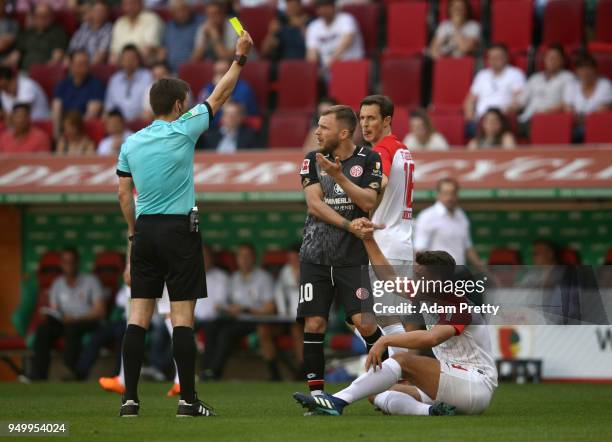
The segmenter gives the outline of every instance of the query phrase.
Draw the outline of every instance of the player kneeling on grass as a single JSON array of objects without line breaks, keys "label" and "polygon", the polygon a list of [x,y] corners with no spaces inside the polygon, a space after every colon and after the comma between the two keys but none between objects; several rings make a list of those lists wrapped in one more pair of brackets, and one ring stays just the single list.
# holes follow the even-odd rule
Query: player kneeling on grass
[{"label": "player kneeling on grass", "polygon": [[[427,329],[382,337],[370,350],[365,367],[367,371],[345,389],[333,395],[325,394],[313,396],[295,392],[294,398],[304,407],[317,414],[340,416],[346,406],[361,399],[367,398],[385,414],[398,415],[429,415],[480,414],[488,407],[497,384],[497,372],[492,355],[489,333],[481,318],[476,315],[439,315],[424,313],[424,318]],[[441,251],[420,252],[416,257],[415,276],[427,280],[449,279],[454,273],[455,261],[448,253]],[[379,279],[390,279],[388,263],[374,240],[363,240],[372,264],[387,273]],[[383,362],[381,356],[389,346],[418,350],[431,348],[436,358],[421,356],[406,352],[397,354]],[[408,380],[411,385],[397,384],[400,379]],[[372,228],[372,222],[364,220],[363,225]],[[420,302],[418,293],[412,302]]]}]

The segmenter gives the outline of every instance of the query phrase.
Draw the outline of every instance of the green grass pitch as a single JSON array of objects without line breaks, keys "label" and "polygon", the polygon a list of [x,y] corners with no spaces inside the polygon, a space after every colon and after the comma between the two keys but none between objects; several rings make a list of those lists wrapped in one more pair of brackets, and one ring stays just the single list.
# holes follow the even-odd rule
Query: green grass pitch
[{"label": "green grass pitch", "polygon": [[[197,385],[200,397],[215,407],[220,416],[212,418],[178,419],[174,417],[177,399],[164,397],[169,384],[157,383],[143,383],[140,388],[141,414],[138,419],[121,419],[117,417],[120,397],[100,390],[96,383],[0,384],[0,421],[64,421],[70,424],[70,441],[133,441],[137,442],[182,440],[199,441],[352,441],[470,441],[612,441],[612,385],[543,384],[539,385],[503,385],[496,391],[491,408],[482,416],[428,417],[393,417],[380,415],[365,401],[350,406],[341,417],[302,417],[302,410],[290,396],[295,391],[304,390],[303,383],[242,383],[228,382]],[[37,437],[28,440],[55,440],[59,437]],[[327,384],[327,391],[336,391],[340,386]]]}]

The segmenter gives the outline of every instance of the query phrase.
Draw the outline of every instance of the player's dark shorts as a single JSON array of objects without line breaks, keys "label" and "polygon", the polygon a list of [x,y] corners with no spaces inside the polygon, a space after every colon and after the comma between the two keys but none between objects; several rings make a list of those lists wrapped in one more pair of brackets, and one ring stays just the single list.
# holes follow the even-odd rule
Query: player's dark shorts
[{"label": "player's dark shorts", "polygon": [[207,297],[207,293],[201,237],[199,232],[190,232],[189,225],[189,219],[187,215],[142,215],[138,217],[131,252],[131,298],[161,298],[165,281],[171,301],[193,300]]},{"label": "player's dark shorts", "polygon": [[333,301],[337,299],[338,304],[343,306],[347,320],[356,313],[373,313],[373,302],[371,294],[371,284],[366,264],[362,272],[362,266],[339,267],[300,262],[300,296],[297,314],[298,321],[308,317],[317,316],[328,317]]}]

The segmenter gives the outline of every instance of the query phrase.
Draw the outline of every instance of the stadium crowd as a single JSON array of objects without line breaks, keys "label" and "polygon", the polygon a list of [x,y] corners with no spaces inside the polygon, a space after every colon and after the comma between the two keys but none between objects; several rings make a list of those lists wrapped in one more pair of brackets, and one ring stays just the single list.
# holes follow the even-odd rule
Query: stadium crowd
[{"label": "stadium crowd", "polygon": [[[394,129],[412,149],[446,150],[451,144],[475,149],[498,148],[511,149],[526,143],[611,142],[600,132],[612,122],[612,36],[607,30],[612,8],[610,0],[489,0],[401,0],[380,2],[364,0],[196,0],[50,1],[0,0],[0,96],[2,113],[0,153],[45,152],[116,155],[122,139],[152,121],[148,98],[149,86],[158,78],[177,75],[190,83],[194,101],[206,98],[228,66],[237,37],[227,19],[237,14],[254,36],[257,49],[224,111],[215,117],[213,129],[199,141],[196,148],[231,153],[239,149],[312,146],[309,122],[328,101],[355,104],[372,90],[388,94],[397,106]],[[542,137],[541,133],[560,126],[570,126],[571,139]]]}]

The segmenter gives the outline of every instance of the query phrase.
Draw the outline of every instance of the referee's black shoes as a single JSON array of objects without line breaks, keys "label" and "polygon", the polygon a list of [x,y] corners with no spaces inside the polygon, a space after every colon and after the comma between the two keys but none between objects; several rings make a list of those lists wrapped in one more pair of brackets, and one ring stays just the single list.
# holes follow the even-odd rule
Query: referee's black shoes
[{"label": "referee's black shoes", "polygon": [[120,411],[120,417],[138,417],[139,413],[139,403],[136,402],[132,400],[127,400],[123,402],[122,403]]},{"label": "referee's black shoes", "polygon": [[199,400],[196,395],[195,401],[190,404],[183,400],[179,400],[178,405],[176,417],[207,417],[216,415],[212,407]]}]

